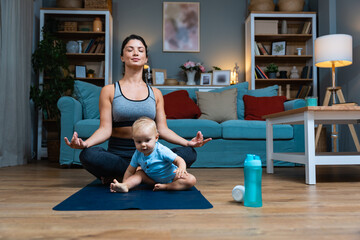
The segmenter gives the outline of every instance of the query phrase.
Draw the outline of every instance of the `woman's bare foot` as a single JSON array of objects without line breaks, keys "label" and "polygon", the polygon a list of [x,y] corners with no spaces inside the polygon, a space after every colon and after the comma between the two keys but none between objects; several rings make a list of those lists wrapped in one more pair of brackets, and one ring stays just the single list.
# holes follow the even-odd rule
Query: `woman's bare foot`
[{"label": "woman's bare foot", "polygon": [[167,190],[167,185],[169,184],[162,184],[158,183],[154,185],[154,187],[153,191]]},{"label": "woman's bare foot", "polygon": [[124,183],[120,183],[115,179],[114,178],[113,183],[110,184],[110,191],[113,192],[128,192],[129,190],[126,184]]}]

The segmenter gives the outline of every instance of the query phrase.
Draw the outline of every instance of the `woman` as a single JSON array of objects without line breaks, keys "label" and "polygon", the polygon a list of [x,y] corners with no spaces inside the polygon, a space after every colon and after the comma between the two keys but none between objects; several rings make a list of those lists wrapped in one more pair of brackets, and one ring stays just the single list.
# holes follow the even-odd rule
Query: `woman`
[{"label": "woman", "polygon": [[[130,162],[132,156],[135,151],[135,145],[132,139],[132,125],[134,121],[143,116],[147,116],[155,121],[161,138],[169,142],[183,146],[171,150],[184,159],[188,168],[196,159],[196,152],[192,147],[200,147],[212,139],[210,138],[204,140],[200,130],[197,134],[190,142],[178,135],[168,128],[164,108],[164,102],[163,97],[160,91],[147,85],[143,80],[143,66],[148,62],[147,46],[143,38],[136,35],[131,35],[124,40],[122,46],[121,55],[121,59],[125,67],[125,73],[123,78],[119,81],[111,85],[104,86],[100,94],[99,104],[100,118],[100,127],[84,142],[75,131],[70,142],[65,136],[65,141],[67,145],[73,148],[83,149],[80,155],[80,161],[85,169],[98,178],[102,179],[103,183],[107,183],[114,178],[123,176]],[[92,147],[101,143],[109,139],[108,150],[98,147]]]}]

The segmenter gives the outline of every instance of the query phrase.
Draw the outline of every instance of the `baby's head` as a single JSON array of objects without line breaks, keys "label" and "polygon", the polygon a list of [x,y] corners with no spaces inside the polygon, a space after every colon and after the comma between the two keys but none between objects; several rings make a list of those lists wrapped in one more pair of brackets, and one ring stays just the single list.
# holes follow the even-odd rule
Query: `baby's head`
[{"label": "baby's head", "polygon": [[146,155],[150,154],[152,152],[159,137],[157,130],[155,121],[147,117],[142,117],[137,120],[136,120],[132,126],[132,133],[135,144],[137,150],[144,153]]}]

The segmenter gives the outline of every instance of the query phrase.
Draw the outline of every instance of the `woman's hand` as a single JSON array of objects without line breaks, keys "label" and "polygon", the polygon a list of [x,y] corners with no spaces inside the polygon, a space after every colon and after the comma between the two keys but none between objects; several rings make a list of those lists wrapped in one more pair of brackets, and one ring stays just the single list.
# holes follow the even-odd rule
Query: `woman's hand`
[{"label": "woman's hand", "polygon": [[212,138],[208,138],[204,140],[201,131],[198,131],[196,137],[195,137],[190,141],[188,142],[188,146],[195,147],[201,147],[208,142],[212,140]]},{"label": "woman's hand", "polygon": [[87,143],[80,138],[78,138],[78,136],[77,132],[74,132],[73,136],[70,143],[66,136],[64,139],[66,144],[72,148],[77,149],[82,149],[87,148]]}]

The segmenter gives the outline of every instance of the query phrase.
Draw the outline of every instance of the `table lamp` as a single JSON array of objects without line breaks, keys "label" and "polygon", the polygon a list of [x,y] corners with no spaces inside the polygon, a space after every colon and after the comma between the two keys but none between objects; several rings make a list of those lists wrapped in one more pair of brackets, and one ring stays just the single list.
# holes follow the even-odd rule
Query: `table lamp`
[{"label": "table lamp", "polygon": [[[344,34],[332,34],[320,37],[315,40],[315,66],[322,68],[332,68],[332,86],[327,89],[327,93],[332,93],[333,100],[333,104],[336,103],[336,92],[340,90],[341,92],[341,88],[334,86],[336,85],[335,78],[335,68],[347,66],[352,64],[352,53],[353,49],[352,44],[352,36]],[[328,105],[330,98],[328,99],[325,97],[324,101],[324,105]]]},{"label": "table lamp", "polygon": [[[344,34],[331,34],[320,37],[315,40],[315,66],[322,68],[332,68],[332,86],[327,88],[323,104],[325,106],[329,105],[330,99],[332,95],[332,104],[336,104],[336,96],[337,94],[340,103],[345,103],[345,99],[342,92],[341,87],[336,87],[335,74],[335,68],[347,66],[352,64],[352,53],[353,51],[352,36]],[[332,125],[333,150],[337,151],[336,141],[337,137],[336,125]],[[320,123],[316,133],[316,140],[315,142],[317,146],[322,126]],[[355,140],[354,135],[355,131],[352,124],[349,124],[349,127],[356,145],[358,143],[357,136]]]}]

